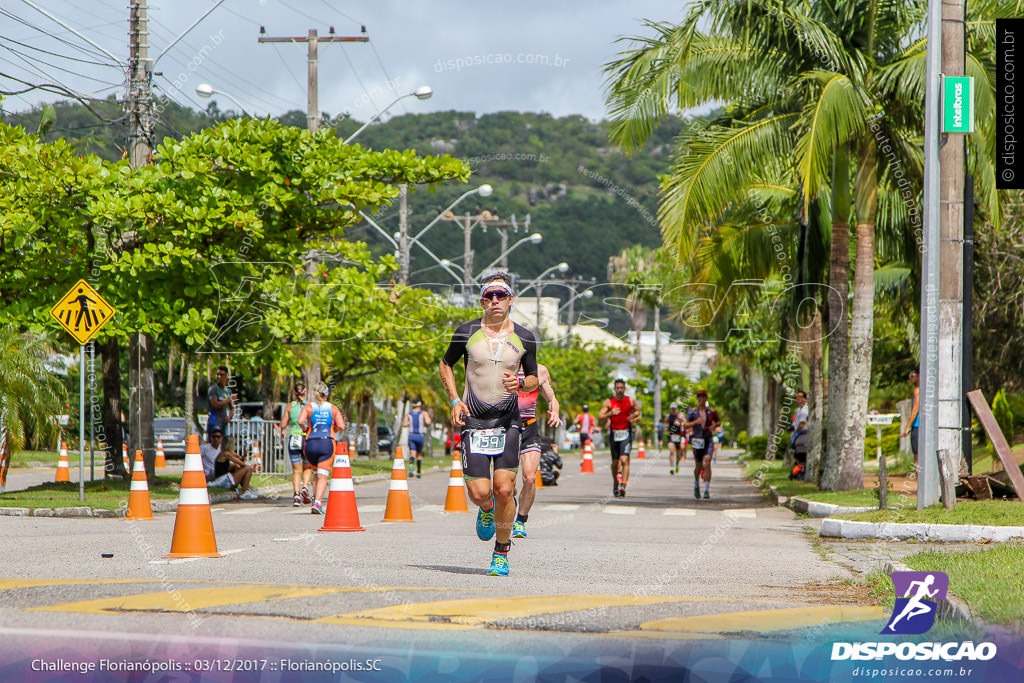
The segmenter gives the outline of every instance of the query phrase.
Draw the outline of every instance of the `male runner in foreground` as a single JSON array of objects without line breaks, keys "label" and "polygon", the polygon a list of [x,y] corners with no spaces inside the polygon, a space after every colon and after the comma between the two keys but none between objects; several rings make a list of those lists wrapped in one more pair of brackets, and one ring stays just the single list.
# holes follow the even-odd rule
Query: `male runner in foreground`
[{"label": "male runner in foreground", "polygon": [[[457,328],[439,367],[441,379],[450,401],[452,425],[462,428],[462,462],[469,498],[478,506],[477,533],[481,541],[496,537],[489,575],[507,576],[509,572],[508,553],[513,520],[515,516],[514,488],[519,466],[521,428],[518,404],[518,391],[530,392],[538,390],[536,341],[532,332],[508,318],[513,296],[511,277],[504,273],[496,273],[484,279],[481,291],[482,318],[466,322]],[[460,359],[465,359],[466,377],[464,395],[460,398],[452,368]],[[524,377],[515,376],[521,365]],[[493,459],[493,484],[491,469]]]},{"label": "male runner in foreground", "polygon": [[613,482],[613,496],[624,497],[629,480],[630,453],[632,441],[632,425],[640,416],[639,406],[632,398],[625,396],[626,384],[622,378],[614,381],[614,396],[604,401],[598,416],[599,420],[608,420],[609,432],[609,444],[611,455],[611,471]]},{"label": "male runner in foreground", "polygon": [[700,496],[700,477],[703,472],[705,482],[704,499],[710,499],[711,463],[711,426],[713,418],[707,405],[708,399],[707,391],[699,390],[696,394],[697,406],[688,410],[686,415],[687,421],[683,423],[683,428],[693,428],[693,433],[690,440],[695,465],[694,474],[695,479],[694,488],[694,496],[697,500]]},{"label": "male runner in foreground", "polygon": [[[513,527],[512,538],[526,538],[525,524],[536,495],[536,479],[540,463],[541,447],[541,440],[536,408],[538,393],[543,392],[548,408],[548,426],[558,427],[562,424],[559,412],[559,405],[551,385],[551,377],[547,368],[543,364],[538,364],[539,391],[527,392],[519,392],[518,402],[523,431],[520,455],[523,485],[517,514]],[[524,376],[520,370],[519,377]]]}]

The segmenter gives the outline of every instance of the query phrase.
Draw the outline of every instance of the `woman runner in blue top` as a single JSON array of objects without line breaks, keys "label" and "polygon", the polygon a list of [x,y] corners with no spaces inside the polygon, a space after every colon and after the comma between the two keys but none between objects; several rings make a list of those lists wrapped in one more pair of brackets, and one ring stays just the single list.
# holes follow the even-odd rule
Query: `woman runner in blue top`
[{"label": "woman runner in blue top", "polygon": [[328,462],[333,458],[336,432],[344,433],[345,427],[344,419],[338,408],[326,400],[329,393],[329,387],[321,381],[314,389],[315,399],[303,407],[298,420],[299,424],[306,432],[304,451],[304,457],[316,470],[316,478],[314,498],[311,508],[311,514],[323,514],[322,500],[330,474]]}]

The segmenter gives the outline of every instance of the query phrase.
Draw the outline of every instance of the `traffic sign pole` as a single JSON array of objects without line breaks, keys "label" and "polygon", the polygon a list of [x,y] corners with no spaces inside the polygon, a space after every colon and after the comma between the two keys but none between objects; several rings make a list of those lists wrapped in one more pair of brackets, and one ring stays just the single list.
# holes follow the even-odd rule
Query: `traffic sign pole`
[{"label": "traffic sign pole", "polygon": [[85,358],[85,346],[83,343],[80,347],[80,434],[79,449],[80,461],[79,465],[80,495],[80,501],[84,501],[84,457],[85,425],[85,375],[86,371]]}]

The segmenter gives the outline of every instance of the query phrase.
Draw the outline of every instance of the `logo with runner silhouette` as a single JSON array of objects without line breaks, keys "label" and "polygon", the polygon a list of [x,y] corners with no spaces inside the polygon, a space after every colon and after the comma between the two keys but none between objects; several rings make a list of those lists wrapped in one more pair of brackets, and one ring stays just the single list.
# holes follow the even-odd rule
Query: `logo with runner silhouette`
[{"label": "logo with runner silhouette", "polygon": [[881,634],[917,635],[926,633],[933,625],[936,617],[937,602],[946,598],[949,580],[945,572],[900,571],[889,574],[894,586],[896,597],[892,615]]}]

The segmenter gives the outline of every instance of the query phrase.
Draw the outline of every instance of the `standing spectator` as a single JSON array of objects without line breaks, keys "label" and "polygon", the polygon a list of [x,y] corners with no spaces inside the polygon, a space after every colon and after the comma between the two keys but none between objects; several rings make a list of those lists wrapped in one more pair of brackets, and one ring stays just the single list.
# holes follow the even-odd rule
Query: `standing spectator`
[{"label": "standing spectator", "polygon": [[228,368],[220,365],[217,370],[217,381],[208,388],[208,399],[210,407],[207,429],[208,437],[212,435],[213,428],[219,428],[223,433],[231,419],[233,414],[233,402],[237,400],[237,394],[232,393],[227,386],[228,376]]},{"label": "standing spectator", "polygon": [[809,409],[807,403],[807,398],[804,391],[798,389],[796,396],[797,407],[794,411],[791,419],[793,435],[791,438],[791,446],[794,445],[799,437],[807,433],[807,425],[809,418]]},{"label": "standing spectator", "polygon": [[913,387],[912,396],[913,399],[911,411],[907,424],[903,431],[902,436],[910,435],[911,447],[914,457],[915,471],[918,465],[918,451],[919,405],[919,370],[915,369],[910,372],[909,379]]}]

